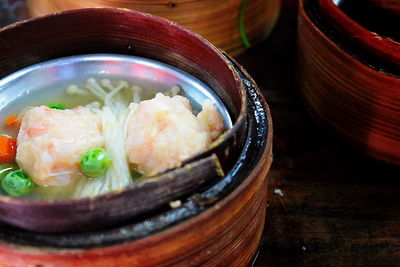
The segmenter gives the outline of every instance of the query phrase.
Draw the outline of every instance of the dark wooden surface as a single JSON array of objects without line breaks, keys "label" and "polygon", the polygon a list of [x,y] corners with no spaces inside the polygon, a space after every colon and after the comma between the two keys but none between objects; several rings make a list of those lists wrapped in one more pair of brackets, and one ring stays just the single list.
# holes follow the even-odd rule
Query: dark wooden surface
[{"label": "dark wooden surface", "polygon": [[[295,69],[297,0],[282,0],[282,9],[280,18],[272,34],[268,39],[237,58],[253,77],[264,92],[271,109],[274,122],[274,161],[270,174],[269,197],[265,231],[259,253],[253,266],[393,266],[400,265],[400,169],[365,157],[329,132],[318,126],[309,118],[299,97],[294,78]],[[17,3],[23,1],[4,0],[0,2],[0,24],[4,25],[16,19],[27,16],[23,6]],[[14,5],[13,13],[4,12],[6,4]]]}]

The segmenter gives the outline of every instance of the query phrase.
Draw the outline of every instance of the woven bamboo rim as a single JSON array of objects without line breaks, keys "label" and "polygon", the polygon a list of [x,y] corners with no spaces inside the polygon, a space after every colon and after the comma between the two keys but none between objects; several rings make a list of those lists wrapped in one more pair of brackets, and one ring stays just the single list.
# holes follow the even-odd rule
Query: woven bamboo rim
[{"label": "woven bamboo rim", "polygon": [[[180,24],[201,35],[207,39],[216,46],[226,51],[231,55],[236,55],[246,50],[246,48],[240,35],[240,11],[244,0],[202,0],[198,1],[186,0],[176,0],[172,1],[166,0],[85,0],[78,1],[74,0],[28,0],[28,6],[32,16],[39,16],[50,13],[71,9],[90,7],[112,7],[125,8],[148,13],[166,18]],[[252,0],[247,3],[244,13],[244,23],[245,33],[249,41],[253,45],[261,41],[269,34],[273,27],[278,16],[280,4],[280,0]]]}]

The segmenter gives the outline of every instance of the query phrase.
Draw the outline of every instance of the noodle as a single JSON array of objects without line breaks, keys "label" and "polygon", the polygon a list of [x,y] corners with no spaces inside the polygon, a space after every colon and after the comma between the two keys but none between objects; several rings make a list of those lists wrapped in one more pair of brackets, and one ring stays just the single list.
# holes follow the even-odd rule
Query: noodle
[{"label": "noodle", "polygon": [[114,114],[109,107],[105,106],[97,111],[101,117],[103,130],[105,141],[105,148],[109,154],[112,160],[112,164],[104,176],[92,179],[81,179],[77,187],[75,194],[76,197],[85,197],[105,193],[123,188],[132,183],[128,164],[125,155],[125,139],[120,137],[124,135],[124,126],[127,115],[128,109],[121,110],[119,114]]},{"label": "noodle", "polygon": [[104,101],[104,106],[100,107],[100,102],[93,102],[86,106],[101,116],[102,126],[105,142],[105,148],[109,154],[112,161],[111,166],[103,177],[81,179],[78,183],[74,196],[77,197],[87,197],[105,193],[121,189],[132,183],[131,176],[125,154],[125,139],[120,136],[126,136],[126,122],[129,115],[134,111],[136,104],[132,104],[128,106],[119,101],[115,100],[115,96],[124,88],[128,88],[128,82],[121,81],[115,88],[108,80],[102,80],[101,85],[97,83],[95,79],[90,78],[86,87],[89,91]]}]

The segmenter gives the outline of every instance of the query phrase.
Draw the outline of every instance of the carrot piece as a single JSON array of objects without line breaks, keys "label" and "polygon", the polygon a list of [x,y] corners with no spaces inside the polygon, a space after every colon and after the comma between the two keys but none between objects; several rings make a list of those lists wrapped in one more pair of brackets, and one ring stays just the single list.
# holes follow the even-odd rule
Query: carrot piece
[{"label": "carrot piece", "polygon": [[2,163],[7,162],[11,162],[15,161],[16,152],[17,144],[15,139],[9,138],[4,136],[0,136],[0,162]]},{"label": "carrot piece", "polygon": [[17,116],[16,115],[12,115],[3,123],[7,126],[9,126],[9,127],[13,125],[16,121]]},{"label": "carrot piece", "polygon": [[14,123],[17,128],[20,128],[22,123],[22,118],[19,119],[14,122],[16,123]]}]

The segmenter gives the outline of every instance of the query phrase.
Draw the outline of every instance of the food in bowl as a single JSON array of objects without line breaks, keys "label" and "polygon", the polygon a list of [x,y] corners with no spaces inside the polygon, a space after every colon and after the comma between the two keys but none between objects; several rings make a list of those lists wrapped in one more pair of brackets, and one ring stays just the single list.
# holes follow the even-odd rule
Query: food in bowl
[{"label": "food in bowl", "polygon": [[193,108],[190,100],[179,92],[183,91],[177,83],[167,91],[161,92],[152,88],[147,88],[125,80],[112,80],[104,77],[100,78],[89,77],[83,86],[74,84],[67,86],[58,99],[52,99],[50,104],[47,99],[40,105],[25,107],[17,113],[12,113],[4,122],[0,138],[2,151],[0,177],[2,190],[7,194],[13,196],[40,199],[57,199],[90,197],[122,189],[140,179],[155,175],[178,166],[192,156],[206,150],[211,143],[219,137],[225,128],[224,119],[211,99],[204,100],[201,107]]}]

